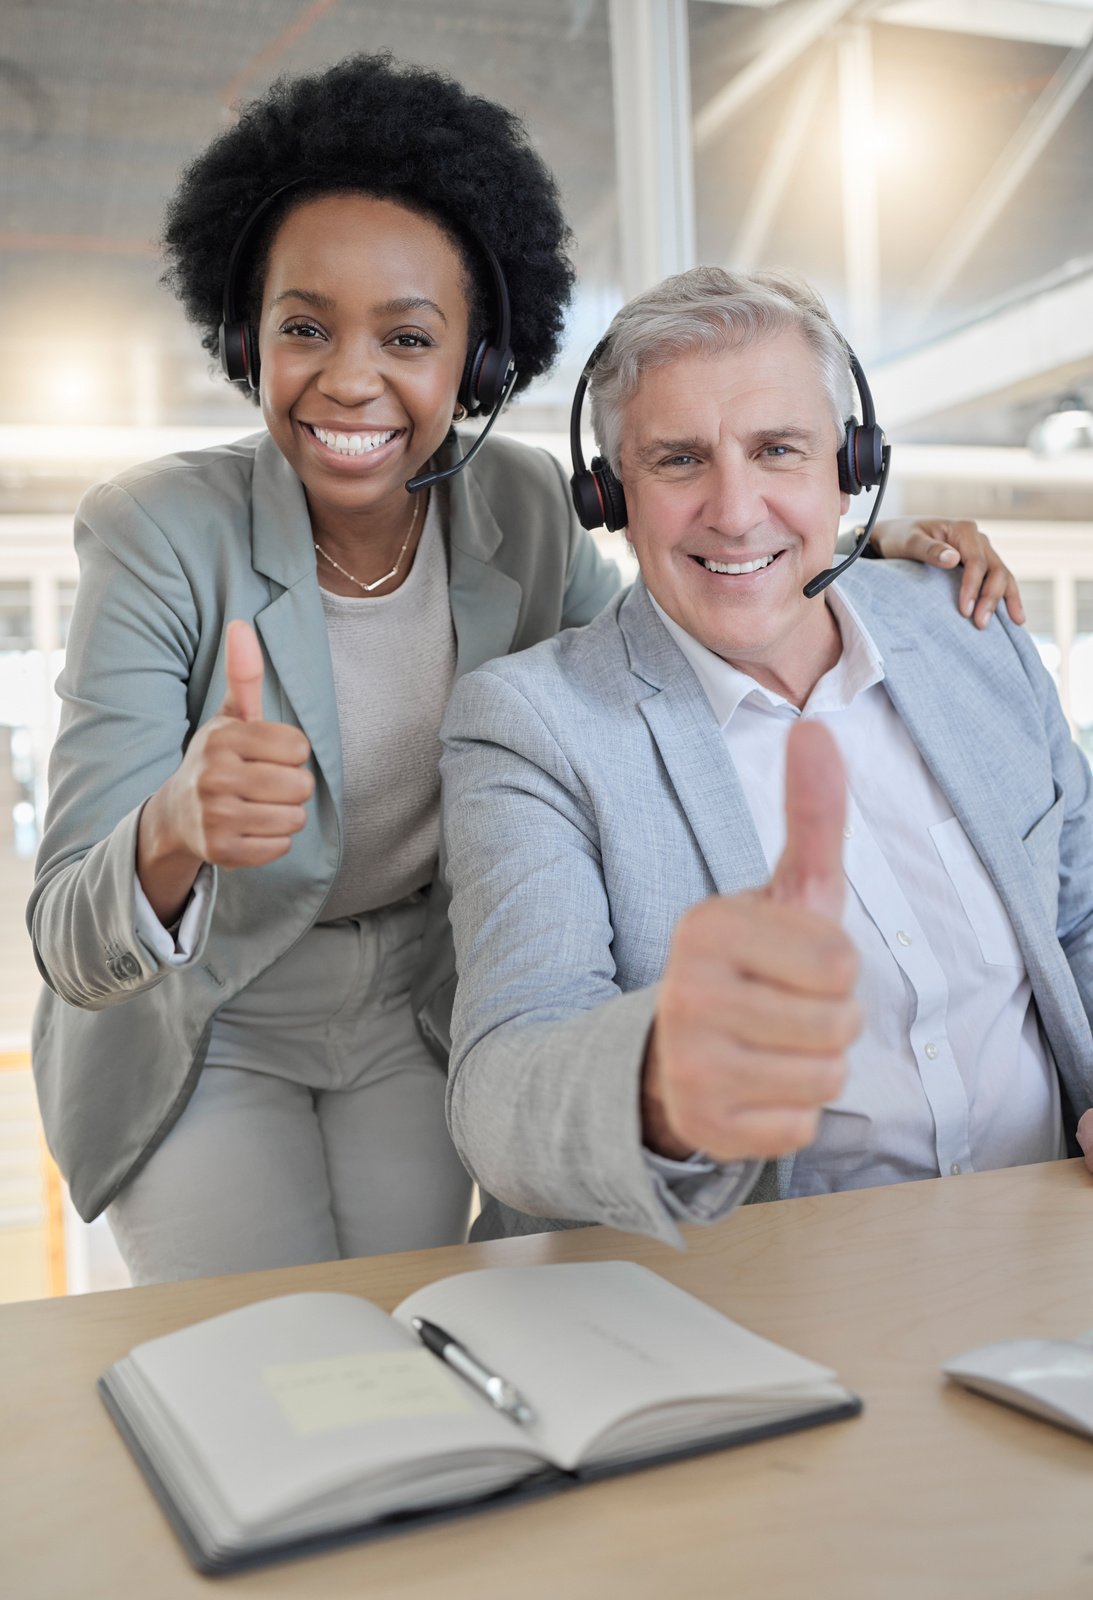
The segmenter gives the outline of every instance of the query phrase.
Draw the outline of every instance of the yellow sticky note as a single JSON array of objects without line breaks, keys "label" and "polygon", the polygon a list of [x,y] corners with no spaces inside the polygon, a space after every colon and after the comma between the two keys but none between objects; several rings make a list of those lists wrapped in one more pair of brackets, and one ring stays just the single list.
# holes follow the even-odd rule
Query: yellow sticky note
[{"label": "yellow sticky note", "polygon": [[465,1412],[471,1409],[468,1397],[457,1381],[429,1351],[409,1349],[354,1353],[307,1362],[269,1366],[262,1369],[262,1379],[292,1428],[299,1434],[308,1435],[400,1418]]}]

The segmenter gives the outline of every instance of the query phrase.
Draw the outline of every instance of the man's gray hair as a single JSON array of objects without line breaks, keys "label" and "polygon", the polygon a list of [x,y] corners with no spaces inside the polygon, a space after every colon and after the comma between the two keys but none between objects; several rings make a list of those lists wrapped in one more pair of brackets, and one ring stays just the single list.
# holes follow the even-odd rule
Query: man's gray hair
[{"label": "man's gray hair", "polygon": [[855,412],[856,388],[849,366],[847,346],[820,296],[801,278],[779,269],[739,275],[711,266],[699,266],[669,278],[629,302],[615,316],[606,334],[606,347],[593,370],[588,387],[593,429],[601,452],[618,476],[624,411],[644,372],[690,354],[716,355],[789,330],[798,330],[815,357],[817,371],[831,405],[839,445],[845,437],[845,421]]}]

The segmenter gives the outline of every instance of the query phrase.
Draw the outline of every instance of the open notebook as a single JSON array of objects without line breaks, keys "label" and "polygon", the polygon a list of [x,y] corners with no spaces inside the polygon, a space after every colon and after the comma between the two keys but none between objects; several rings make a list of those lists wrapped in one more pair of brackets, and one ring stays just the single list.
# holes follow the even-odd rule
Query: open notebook
[{"label": "open notebook", "polygon": [[[352,1294],[305,1293],[265,1300],[140,1345],[104,1373],[99,1389],[196,1565],[212,1572],[270,1556],[298,1543],[366,1531],[496,1499],[568,1485],[597,1476],[857,1413],[861,1406],[829,1370],[758,1337],[660,1277],[630,1262],[612,1262],[480,1270],[437,1281],[404,1300],[391,1315]],[[498,1411],[419,1341],[409,1322],[415,1315],[437,1323],[520,1391],[535,1415],[525,1426]]]}]

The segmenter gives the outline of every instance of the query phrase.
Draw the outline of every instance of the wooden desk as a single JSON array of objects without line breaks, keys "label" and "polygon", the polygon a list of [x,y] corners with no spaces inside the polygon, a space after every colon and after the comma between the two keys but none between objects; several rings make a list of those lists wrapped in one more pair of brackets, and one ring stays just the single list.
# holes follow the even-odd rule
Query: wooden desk
[{"label": "wooden desk", "polygon": [[[1025,1335],[1071,1336],[1093,1326],[1093,1178],[1075,1161],[742,1209],[718,1228],[691,1231],[687,1254],[601,1229],[0,1308],[0,1593],[12,1600],[164,1600],[210,1593],[362,1600],[675,1600],[689,1594],[737,1600],[995,1600],[1093,1596],[1093,1444],[949,1386],[937,1371],[942,1360],[978,1343]],[[867,1403],[863,1418],[588,1487],[571,1494],[229,1578],[203,1580],[190,1569],[94,1391],[98,1373],[137,1342],[257,1298],[308,1287],[358,1291],[387,1307],[430,1278],[476,1266],[610,1257],[639,1259],[749,1327],[833,1367]]]}]

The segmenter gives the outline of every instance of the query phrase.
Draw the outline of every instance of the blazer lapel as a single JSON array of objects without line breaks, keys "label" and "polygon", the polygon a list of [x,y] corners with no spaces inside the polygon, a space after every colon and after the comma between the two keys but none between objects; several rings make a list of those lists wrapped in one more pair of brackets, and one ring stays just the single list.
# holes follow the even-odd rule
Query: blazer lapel
[{"label": "blazer lapel", "polygon": [[[342,760],[336,696],[320,590],[316,580],[310,521],[302,485],[269,436],[259,446],[255,460],[253,490],[252,557],[255,569],[270,579],[272,599],[253,619],[267,652],[274,675],[298,723],[309,740],[340,817],[342,802]],[[280,719],[281,710],[271,711]]]},{"label": "blazer lapel", "polygon": [[[517,631],[522,593],[518,583],[491,564],[504,535],[474,477],[472,468],[449,481],[449,594],[457,647],[456,672],[457,677],[494,658],[508,654]],[[438,465],[451,464],[459,447],[452,438],[447,441],[438,456]]]},{"label": "blazer lapel", "polygon": [[[998,725],[998,701],[977,675],[961,672],[959,660],[941,661],[919,620],[893,604],[881,588],[883,579],[867,588],[855,583],[852,599],[884,654],[886,689],[906,728],[997,888],[1024,949],[1031,930],[1026,908],[1038,901],[1033,872],[1017,843],[1011,813],[998,782],[996,732]],[[985,648],[969,629],[969,648]],[[1012,782],[1021,782],[1021,774],[1012,774]]]},{"label": "blazer lapel", "polygon": [[620,607],[619,625],[629,651],[631,670],[654,691],[638,703],[661,756],[677,798],[691,828],[718,893],[731,894],[765,884],[770,874],[744,794],[707,698],[687,662],[655,612],[640,578]]}]

